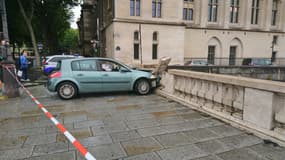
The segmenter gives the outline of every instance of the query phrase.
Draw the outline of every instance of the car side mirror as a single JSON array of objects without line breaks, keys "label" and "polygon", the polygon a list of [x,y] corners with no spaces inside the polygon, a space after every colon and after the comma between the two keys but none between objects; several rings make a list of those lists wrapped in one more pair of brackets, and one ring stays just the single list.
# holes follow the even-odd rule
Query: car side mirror
[{"label": "car side mirror", "polygon": [[131,72],[126,68],[122,68],[121,67],[120,72],[124,72],[122,73],[127,72]]}]

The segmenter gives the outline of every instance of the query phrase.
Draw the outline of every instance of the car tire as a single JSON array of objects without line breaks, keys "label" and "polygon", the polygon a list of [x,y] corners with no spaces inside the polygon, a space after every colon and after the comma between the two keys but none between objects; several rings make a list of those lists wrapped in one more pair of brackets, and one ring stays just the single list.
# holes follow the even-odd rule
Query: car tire
[{"label": "car tire", "polygon": [[150,92],[151,88],[150,83],[145,79],[141,79],[137,81],[135,85],[135,90],[137,94],[142,95],[146,95]]},{"label": "car tire", "polygon": [[63,82],[62,84],[61,82],[57,88],[57,92],[58,96],[62,99],[67,100],[71,99],[77,96],[77,88],[73,83],[69,82]]}]

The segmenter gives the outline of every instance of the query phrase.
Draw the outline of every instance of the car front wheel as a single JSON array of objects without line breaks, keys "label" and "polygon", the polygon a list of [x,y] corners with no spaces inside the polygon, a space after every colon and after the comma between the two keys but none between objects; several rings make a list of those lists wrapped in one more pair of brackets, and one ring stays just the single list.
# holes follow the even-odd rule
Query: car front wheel
[{"label": "car front wheel", "polygon": [[135,89],[136,93],[141,95],[145,95],[149,93],[151,88],[150,89],[150,85],[148,81],[144,79],[139,80],[137,83],[136,82]]},{"label": "car front wheel", "polygon": [[64,82],[60,84],[59,85],[57,89],[58,96],[62,99],[66,100],[71,99],[77,96],[77,89],[75,85],[73,83],[69,82]]}]

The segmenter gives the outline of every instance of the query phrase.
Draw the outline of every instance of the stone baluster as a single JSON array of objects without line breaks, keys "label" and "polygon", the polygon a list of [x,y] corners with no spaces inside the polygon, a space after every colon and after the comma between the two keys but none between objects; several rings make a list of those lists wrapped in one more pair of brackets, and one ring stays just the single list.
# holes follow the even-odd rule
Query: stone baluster
[{"label": "stone baluster", "polygon": [[223,91],[222,87],[223,89],[223,84],[221,83],[217,83],[217,85],[215,87],[214,103],[214,107],[213,108],[217,111],[222,111],[223,108],[221,104],[222,104],[222,95],[223,97],[222,93]]}]

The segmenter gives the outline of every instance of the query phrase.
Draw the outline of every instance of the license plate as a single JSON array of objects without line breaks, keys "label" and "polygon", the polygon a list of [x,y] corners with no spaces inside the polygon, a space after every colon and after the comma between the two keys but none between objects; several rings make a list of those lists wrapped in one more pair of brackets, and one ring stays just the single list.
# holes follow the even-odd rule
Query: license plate
[{"label": "license plate", "polygon": [[156,87],[156,81],[152,81],[152,87]]}]

